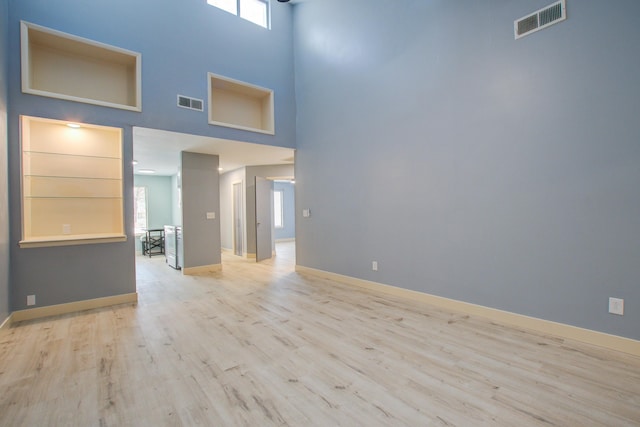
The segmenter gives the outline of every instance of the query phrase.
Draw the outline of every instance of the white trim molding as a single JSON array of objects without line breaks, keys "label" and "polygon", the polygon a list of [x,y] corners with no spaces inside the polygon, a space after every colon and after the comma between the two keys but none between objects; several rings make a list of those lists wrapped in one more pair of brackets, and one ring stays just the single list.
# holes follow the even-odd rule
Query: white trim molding
[{"label": "white trim molding", "polygon": [[67,303],[21,310],[13,312],[10,317],[11,323],[48,317],[106,307],[124,304],[136,304],[138,299],[137,293],[125,294]]},{"label": "white trim molding", "polygon": [[0,331],[4,329],[8,329],[11,326],[12,322],[12,314],[8,314],[10,315],[0,324]]},{"label": "white trim molding", "polygon": [[640,341],[610,334],[546,320],[501,310],[406,289],[329,272],[303,266],[296,265],[296,271],[300,273],[305,274],[367,289],[372,291],[409,299],[453,311],[481,317],[506,325],[525,329],[562,338],[570,339],[597,346],[638,356],[640,356]]}]

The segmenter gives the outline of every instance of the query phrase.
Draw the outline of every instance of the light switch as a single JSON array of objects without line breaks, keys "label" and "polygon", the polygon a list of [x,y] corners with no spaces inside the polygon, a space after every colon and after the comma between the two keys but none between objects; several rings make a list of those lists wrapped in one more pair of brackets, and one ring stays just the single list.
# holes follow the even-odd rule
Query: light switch
[{"label": "light switch", "polygon": [[303,209],[303,217],[307,218],[310,217],[310,209]]},{"label": "light switch", "polygon": [[215,219],[216,217],[215,212],[207,212],[206,214],[206,218],[209,219]]}]

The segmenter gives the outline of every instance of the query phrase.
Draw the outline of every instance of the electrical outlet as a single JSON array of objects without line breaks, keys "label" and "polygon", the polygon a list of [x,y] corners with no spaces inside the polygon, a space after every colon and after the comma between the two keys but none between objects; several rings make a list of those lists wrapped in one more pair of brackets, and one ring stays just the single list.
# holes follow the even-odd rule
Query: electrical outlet
[{"label": "electrical outlet", "polygon": [[27,298],[27,306],[32,306],[36,304],[36,299],[35,295],[28,295]]},{"label": "electrical outlet", "polygon": [[69,224],[63,224],[63,233],[64,235],[68,235],[71,234],[71,225]]},{"label": "electrical outlet", "polygon": [[609,300],[609,313],[619,315],[624,315],[624,299],[610,297]]},{"label": "electrical outlet", "polygon": [[378,262],[376,261],[372,261],[372,270],[374,271],[378,271]]},{"label": "electrical outlet", "polygon": [[216,217],[215,212],[206,212],[206,219],[215,219]]}]

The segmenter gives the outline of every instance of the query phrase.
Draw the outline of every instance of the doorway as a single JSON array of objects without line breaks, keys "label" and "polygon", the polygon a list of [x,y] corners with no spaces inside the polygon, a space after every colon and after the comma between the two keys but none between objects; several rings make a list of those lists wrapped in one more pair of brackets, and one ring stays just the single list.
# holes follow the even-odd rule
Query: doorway
[{"label": "doorway", "polygon": [[[270,178],[263,178],[255,176],[255,194],[256,260],[260,262],[278,254],[278,248],[295,247],[295,183],[294,179]],[[280,243],[291,243],[291,245],[277,245]]]},{"label": "doorway", "polygon": [[291,179],[274,179],[273,205],[274,239],[276,243],[290,242],[295,241],[295,180]]},{"label": "doorway", "polygon": [[272,215],[273,209],[272,205],[273,183],[271,180],[256,176],[255,179],[255,210],[256,216],[255,220],[256,226],[256,261],[259,262],[271,258],[275,248],[272,231],[273,224]]},{"label": "doorway", "polygon": [[243,206],[243,182],[238,182],[233,184],[233,238],[233,251],[236,256],[244,256],[244,229]]}]

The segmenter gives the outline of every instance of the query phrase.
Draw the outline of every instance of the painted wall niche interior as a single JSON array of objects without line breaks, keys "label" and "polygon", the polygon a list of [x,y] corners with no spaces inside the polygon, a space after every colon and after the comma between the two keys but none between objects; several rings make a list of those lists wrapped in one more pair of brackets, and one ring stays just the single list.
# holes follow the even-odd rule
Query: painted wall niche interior
[{"label": "painted wall niche interior", "polygon": [[57,246],[122,241],[126,240],[123,217],[122,129],[25,116],[21,116],[22,148],[22,173],[23,233],[20,247]]},{"label": "painted wall niche interior", "polygon": [[134,111],[141,111],[141,54],[79,37],[22,21],[21,30],[22,92],[30,94],[44,96]]},{"label": "painted wall niche interior", "polygon": [[273,135],[275,131],[274,124],[274,94],[272,90],[214,74],[208,72],[209,100],[209,124],[228,127]]}]

